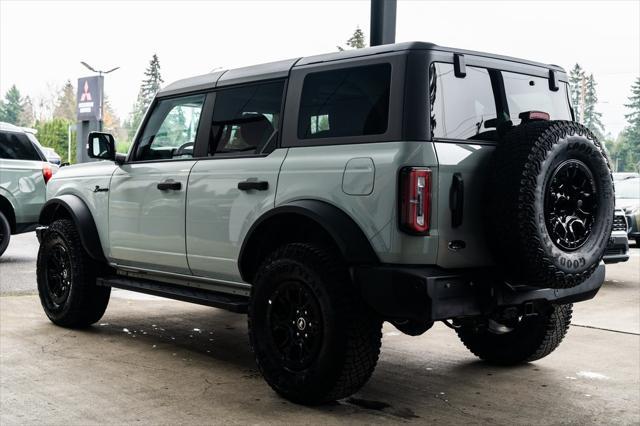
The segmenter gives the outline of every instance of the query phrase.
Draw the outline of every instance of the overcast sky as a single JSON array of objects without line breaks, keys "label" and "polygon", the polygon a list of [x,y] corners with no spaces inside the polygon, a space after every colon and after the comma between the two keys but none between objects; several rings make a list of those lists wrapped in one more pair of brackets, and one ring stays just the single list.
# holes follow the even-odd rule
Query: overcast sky
[{"label": "overcast sky", "polygon": [[[81,59],[99,69],[122,68],[107,77],[104,90],[118,113],[123,119],[131,110],[146,66],[153,53],[158,53],[165,84],[178,79],[207,72],[215,68],[228,68],[333,51],[349,37],[358,25],[369,36],[369,0],[353,1],[66,1],[24,1],[0,0],[0,90],[3,94],[14,83],[23,94],[38,98],[70,79],[75,83],[77,78],[92,74],[80,65]],[[606,130],[615,135],[625,126],[625,108],[631,85],[640,72],[640,1],[515,1],[399,1],[397,17],[397,41],[421,40],[443,45],[503,54],[561,65],[567,69],[577,62],[594,75],[598,85],[599,104]]]}]

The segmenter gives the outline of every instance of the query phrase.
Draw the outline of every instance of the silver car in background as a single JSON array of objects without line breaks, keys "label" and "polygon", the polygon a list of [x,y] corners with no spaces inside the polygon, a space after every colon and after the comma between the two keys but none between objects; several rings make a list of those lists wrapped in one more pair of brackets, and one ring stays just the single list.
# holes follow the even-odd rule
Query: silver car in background
[{"label": "silver car in background", "polygon": [[629,240],[635,240],[637,246],[640,245],[640,178],[636,177],[632,177],[621,180],[615,181],[616,195],[616,208],[623,210],[626,217],[628,232],[628,236]]}]

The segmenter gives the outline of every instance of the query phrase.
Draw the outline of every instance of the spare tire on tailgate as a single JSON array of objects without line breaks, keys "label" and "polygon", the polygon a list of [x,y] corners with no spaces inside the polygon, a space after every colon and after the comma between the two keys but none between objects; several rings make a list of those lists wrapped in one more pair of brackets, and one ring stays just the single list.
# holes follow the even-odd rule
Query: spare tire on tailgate
[{"label": "spare tire on tailgate", "polygon": [[582,125],[567,121],[541,121],[527,121],[508,130],[496,149],[488,193],[490,201],[489,234],[496,262],[502,269],[508,282],[541,287],[566,288],[578,285],[591,275],[601,260],[610,237],[615,202],[611,171],[603,148],[590,131]]}]

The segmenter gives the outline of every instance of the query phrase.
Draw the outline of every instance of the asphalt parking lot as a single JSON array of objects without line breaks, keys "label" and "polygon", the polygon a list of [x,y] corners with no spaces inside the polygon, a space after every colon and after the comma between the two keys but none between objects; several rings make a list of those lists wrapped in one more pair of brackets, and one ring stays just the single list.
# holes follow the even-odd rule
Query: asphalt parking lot
[{"label": "asphalt parking lot", "polygon": [[607,282],[594,300],[576,305],[570,333],[557,351],[541,361],[515,368],[498,368],[480,363],[465,349],[451,330],[439,324],[421,337],[404,336],[386,323],[380,362],[370,382],[355,397],[325,406],[310,408],[293,405],[275,395],[258,374],[248,344],[245,317],[209,308],[122,291],[113,291],[109,307],[101,322],[86,330],[69,330],[53,326],[45,317],[35,293],[35,258],[38,244],[33,234],[15,236],[0,263],[0,424],[183,423],[268,423],[272,422],[318,424],[348,423],[561,424],[640,424],[640,249],[633,248],[630,262],[607,267]]}]

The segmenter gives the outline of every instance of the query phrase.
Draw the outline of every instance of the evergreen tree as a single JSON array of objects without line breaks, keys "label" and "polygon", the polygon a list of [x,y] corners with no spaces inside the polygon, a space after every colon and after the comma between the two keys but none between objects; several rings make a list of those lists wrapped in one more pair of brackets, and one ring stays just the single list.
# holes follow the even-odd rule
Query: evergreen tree
[{"label": "evergreen tree", "polygon": [[640,77],[638,77],[631,88],[631,95],[629,98],[629,103],[624,105],[632,111],[624,116],[630,124],[625,131],[627,139],[635,143],[637,150],[640,150]]},{"label": "evergreen tree", "polygon": [[53,118],[63,118],[71,122],[75,122],[77,118],[76,103],[76,90],[70,80],[67,80],[65,84],[61,90],[55,103],[55,107],[53,113]]},{"label": "evergreen tree", "polygon": [[5,95],[5,100],[0,102],[0,121],[6,122],[11,124],[18,125],[22,113],[23,101],[20,92],[14,84],[7,92]]},{"label": "evergreen tree", "polygon": [[[348,48],[359,49],[366,47],[365,36],[362,30],[358,26],[352,36],[346,41],[346,45]],[[342,47],[338,46],[337,47],[340,52],[346,50]]]},{"label": "evergreen tree", "polygon": [[576,121],[581,122],[582,115],[581,106],[581,97],[582,85],[584,84],[585,74],[584,70],[582,69],[580,65],[576,63],[569,73],[569,85],[570,99],[574,112]]},{"label": "evergreen tree", "polygon": [[604,128],[601,120],[602,114],[596,111],[596,105],[598,100],[596,90],[596,84],[592,73],[585,80],[584,98],[582,116],[582,123],[594,133],[599,139],[603,139]]},{"label": "evergreen tree", "polygon": [[130,136],[132,137],[140,124],[145,113],[152,101],[155,95],[161,87],[161,85],[164,81],[161,76],[159,60],[157,54],[154,53],[144,74],[145,78],[142,82],[134,108],[132,115],[130,127]]}]

